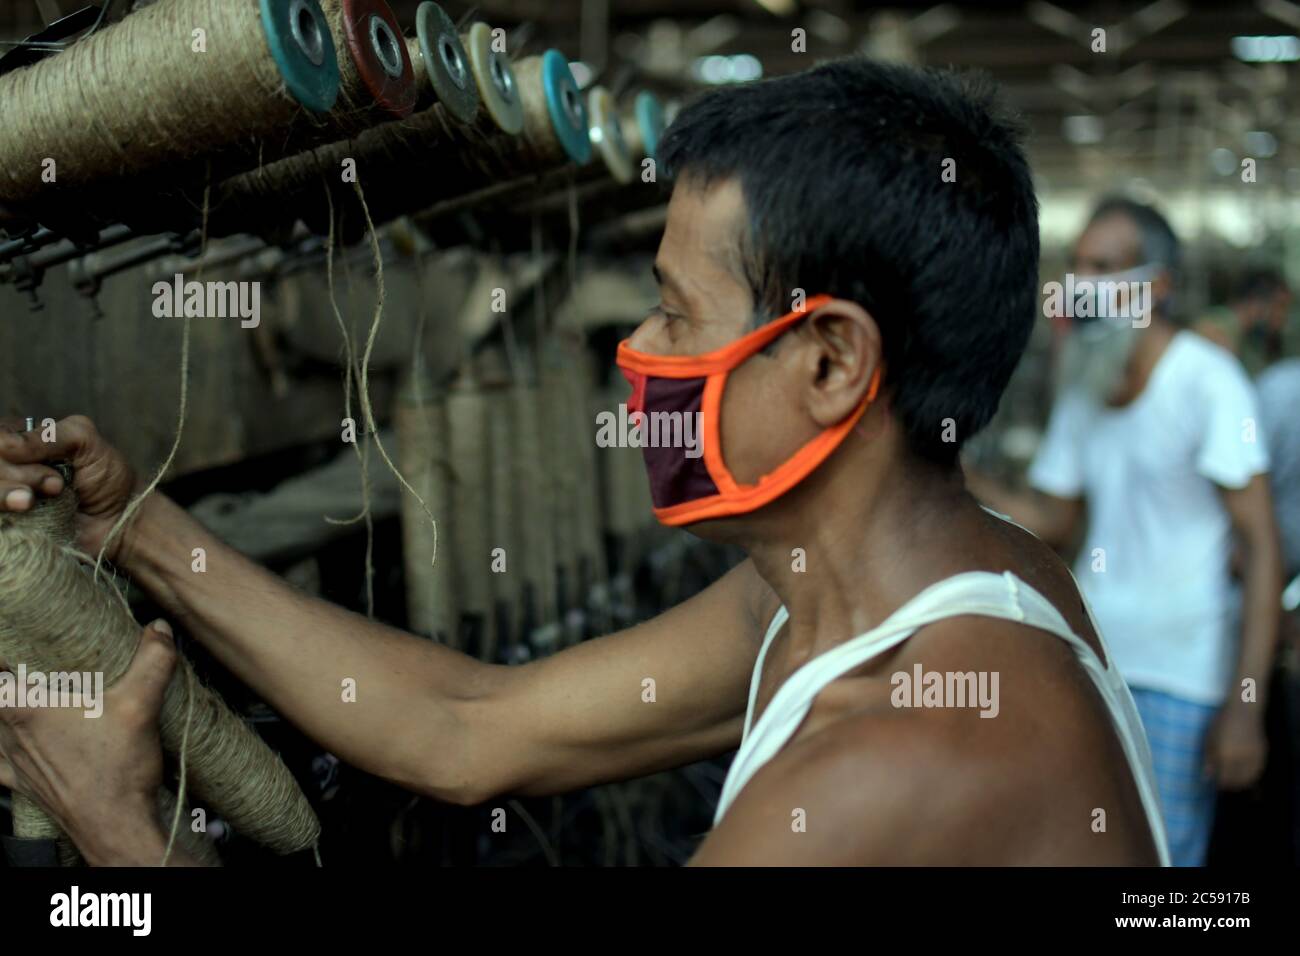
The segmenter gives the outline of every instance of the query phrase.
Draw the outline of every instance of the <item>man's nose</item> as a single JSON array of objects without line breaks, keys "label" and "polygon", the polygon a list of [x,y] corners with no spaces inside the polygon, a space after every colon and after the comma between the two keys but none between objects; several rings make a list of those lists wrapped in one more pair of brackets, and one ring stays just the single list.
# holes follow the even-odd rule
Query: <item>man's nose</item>
[{"label": "man's nose", "polygon": [[661,325],[654,317],[649,317],[641,322],[627,339],[628,347],[636,351],[652,354],[662,354],[663,350],[659,332]]}]

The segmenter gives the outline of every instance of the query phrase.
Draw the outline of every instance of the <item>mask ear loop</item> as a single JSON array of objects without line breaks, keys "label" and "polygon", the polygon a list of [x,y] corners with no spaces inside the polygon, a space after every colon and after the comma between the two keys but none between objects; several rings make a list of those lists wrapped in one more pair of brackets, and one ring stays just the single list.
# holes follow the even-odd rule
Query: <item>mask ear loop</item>
[{"label": "mask ear loop", "polygon": [[[881,418],[879,425],[874,429],[875,434],[869,434],[864,428],[862,422],[866,415],[866,408],[852,429],[853,433],[867,442],[871,442],[884,433],[884,418]],[[881,367],[877,366],[870,381],[867,394],[864,398],[864,404],[868,407],[875,403],[883,376]],[[889,396],[885,396],[881,401],[888,407]]]}]

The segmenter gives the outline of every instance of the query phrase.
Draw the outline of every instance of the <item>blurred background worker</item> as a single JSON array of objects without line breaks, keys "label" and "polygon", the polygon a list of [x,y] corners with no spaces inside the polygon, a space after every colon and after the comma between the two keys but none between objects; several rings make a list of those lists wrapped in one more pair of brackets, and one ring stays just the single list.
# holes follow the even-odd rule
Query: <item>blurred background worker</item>
[{"label": "blurred background worker", "polygon": [[[1211,862],[1242,863],[1257,859],[1258,848],[1266,846],[1277,861],[1300,862],[1300,612],[1294,607],[1300,596],[1300,418],[1300,324],[1293,321],[1294,296],[1283,274],[1275,268],[1249,268],[1237,283],[1230,305],[1212,311],[1196,326],[1199,333],[1233,351],[1256,382],[1261,428],[1269,452],[1271,485],[1280,540],[1285,581],[1297,581],[1284,604],[1280,645],[1271,682],[1273,704],[1266,713],[1270,757],[1264,780],[1251,793],[1228,796],[1222,801],[1211,852]],[[1289,830],[1289,846],[1270,835]]]},{"label": "blurred background worker", "polygon": [[[1281,569],[1268,480],[1268,458],[1253,387],[1232,354],[1177,324],[1173,314],[1180,261],[1179,242],[1164,217],[1148,205],[1116,197],[1097,206],[1073,249],[1062,308],[1053,316],[1061,332],[1058,393],[1042,443],[1028,472],[1030,493],[1010,493],[989,480],[972,475],[972,491],[1063,550],[1073,542],[1086,506],[1087,520],[1074,571],[1122,673],[1130,684],[1150,741],[1174,864],[1203,864],[1214,815],[1215,783],[1230,790],[1251,785],[1263,768],[1266,752],[1262,713],[1277,630]],[[1241,598],[1237,600],[1230,571],[1234,531],[1241,550]]]},{"label": "blurred background worker", "polygon": [[1300,328],[1288,320],[1294,303],[1294,296],[1282,274],[1274,268],[1252,268],[1240,279],[1229,305],[1211,311],[1196,325],[1196,331],[1237,355],[1250,376],[1255,379],[1269,366],[1283,358],[1300,356]]}]

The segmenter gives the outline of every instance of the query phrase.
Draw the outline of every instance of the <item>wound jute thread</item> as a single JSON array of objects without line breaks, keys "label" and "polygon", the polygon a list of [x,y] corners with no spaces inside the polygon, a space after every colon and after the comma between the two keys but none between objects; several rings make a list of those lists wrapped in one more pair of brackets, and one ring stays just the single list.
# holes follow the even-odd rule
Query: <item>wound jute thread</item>
[{"label": "wound jute thread", "polygon": [[[107,179],[138,174],[220,150],[248,137],[273,137],[307,113],[289,92],[268,48],[257,3],[226,0],[165,0],[132,14],[61,53],[0,77],[0,103],[4,103],[4,121],[0,126],[0,201],[17,206],[39,199],[52,186],[44,181],[48,160],[54,160],[59,189],[88,186]],[[199,26],[207,32],[207,53],[194,53],[192,33]]]},{"label": "wound jute thread", "polygon": [[[498,659],[501,647],[513,651],[523,607],[524,556],[518,525],[517,502],[515,498],[513,460],[518,451],[514,444],[511,429],[512,387],[504,358],[499,349],[489,349],[480,357],[483,363],[483,394],[487,406],[488,444],[489,524],[491,534],[491,575],[495,623],[491,642],[483,649],[482,658],[490,662]],[[505,560],[505,571],[499,570],[498,560]]]},{"label": "wound jute thread", "polygon": [[555,552],[548,525],[536,517],[548,515],[549,498],[547,486],[542,480],[545,467],[543,454],[539,407],[541,397],[537,386],[517,379],[510,396],[510,425],[514,449],[512,481],[518,510],[529,518],[520,523],[522,567],[525,579],[531,587],[533,623],[535,627],[554,623],[556,610]]},{"label": "wound jute thread", "polygon": [[[435,391],[433,381],[421,363],[416,363],[400,393],[395,417],[401,467],[408,474],[413,485],[437,514],[451,514],[450,470],[451,466],[445,403]],[[430,539],[424,534],[421,517],[414,505],[403,497],[402,522],[408,617],[412,630],[444,644],[451,644],[456,634],[457,618],[454,571],[449,562],[434,563]]]},{"label": "wound jute thread", "polygon": [[[127,669],[139,646],[140,629],[121,595],[107,583],[100,584],[74,551],[76,498],[70,482],[56,499],[26,512],[0,515],[0,656],[44,673],[73,672],[103,673],[105,686],[113,685]],[[158,729],[165,749],[179,758],[186,784],[237,830],[282,854],[313,847],[319,835],[318,821],[291,774],[275,754],[196,677],[188,661],[182,658],[165,693]],[[173,838],[179,833],[179,818],[173,814]]]},{"label": "wound jute thread", "polygon": [[459,556],[456,566],[458,605],[464,624],[472,631],[477,629],[481,648],[490,642],[489,632],[493,623],[490,563],[491,556],[488,401],[471,371],[467,368],[447,392],[446,406],[451,452],[451,483],[453,552]]},{"label": "wound jute thread", "polygon": [[369,184],[366,196],[372,221],[382,221],[487,183],[512,179],[564,165],[568,159],[553,127],[541,78],[541,57],[528,57],[513,66],[524,111],[524,130],[518,137],[491,128],[490,120],[482,116],[472,124],[458,123],[439,104],[418,112],[404,120],[372,127],[354,138],[295,155],[220,183],[214,194],[214,235],[247,230],[250,222],[269,228],[302,218],[323,234],[327,228],[318,221],[320,208],[314,197],[322,177],[342,204],[353,201],[339,185],[344,161],[352,159]]}]

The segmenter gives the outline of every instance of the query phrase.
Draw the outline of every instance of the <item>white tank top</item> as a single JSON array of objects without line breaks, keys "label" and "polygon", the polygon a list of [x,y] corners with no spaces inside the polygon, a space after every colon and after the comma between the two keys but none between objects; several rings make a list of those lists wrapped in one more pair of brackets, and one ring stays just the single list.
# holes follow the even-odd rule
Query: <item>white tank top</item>
[{"label": "white tank top", "polygon": [[[1108,651],[1106,668],[1091,647],[1073,633],[1060,612],[1042,595],[1013,574],[978,571],[958,574],[927,587],[875,628],[821,654],[799,667],[775,693],[756,725],[752,722],[763,666],[769,646],[789,616],[784,606],[776,613],[768,629],[754,669],[741,745],[726,777],[714,821],[715,827],[752,776],[784,747],[808,713],[816,696],[831,682],[904,641],[923,626],[958,615],[975,614],[1015,621],[1048,632],[1067,642],[1101,694],[1110,713],[1143,804],[1162,867],[1171,865],[1147,739],[1129,689],[1119,674]],[[1084,597],[1084,606],[1100,641],[1100,632]]]}]

